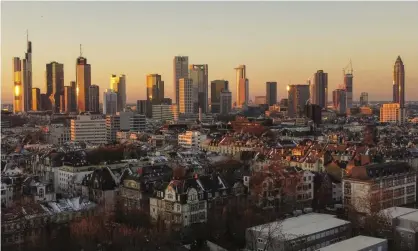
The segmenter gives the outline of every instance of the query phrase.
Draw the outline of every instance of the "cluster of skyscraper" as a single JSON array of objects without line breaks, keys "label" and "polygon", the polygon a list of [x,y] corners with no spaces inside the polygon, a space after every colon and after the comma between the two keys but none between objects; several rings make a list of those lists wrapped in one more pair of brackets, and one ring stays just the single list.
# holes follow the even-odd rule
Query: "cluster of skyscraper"
[{"label": "cluster of skyscraper", "polygon": [[29,111],[32,109],[32,105],[36,107],[38,105],[38,101],[32,99],[32,45],[27,36],[27,50],[25,54],[25,58],[21,60],[19,57],[13,57],[13,69],[14,91],[13,108],[15,113],[25,111]]}]

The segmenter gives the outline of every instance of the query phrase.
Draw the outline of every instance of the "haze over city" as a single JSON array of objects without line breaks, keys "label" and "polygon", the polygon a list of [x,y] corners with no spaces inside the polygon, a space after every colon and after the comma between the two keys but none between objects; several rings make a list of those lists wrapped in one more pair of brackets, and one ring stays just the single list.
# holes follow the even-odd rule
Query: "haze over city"
[{"label": "haze over city", "polygon": [[[417,100],[418,94],[413,90],[418,81],[418,36],[416,31],[418,3],[414,2],[199,2],[2,2],[2,103],[12,102],[13,97],[12,60],[14,56],[22,57],[26,48],[26,29],[33,44],[33,86],[45,91],[45,65],[53,60],[64,64],[64,84],[74,80],[76,58],[80,55],[79,44],[83,44],[83,56],[87,58],[92,68],[92,84],[99,85],[101,92],[110,86],[110,74],[126,74],[127,100],[131,102],[145,98],[146,74],[159,73],[165,82],[166,96],[173,98],[173,57],[179,55],[189,56],[189,64],[209,64],[209,80],[225,79],[231,82],[231,90],[234,101],[236,96],[234,67],[245,63],[250,86],[250,98],[265,94],[265,81],[277,81],[279,98],[287,97],[286,88],[288,84],[303,84],[318,70],[322,69],[328,73],[329,91],[337,88],[343,81],[342,69],[352,59],[354,71],[354,100],[358,100],[361,92],[369,92],[369,100],[392,100],[393,65],[398,55],[402,57],[405,68],[406,101]],[[330,101],[331,91],[327,93]]]}]

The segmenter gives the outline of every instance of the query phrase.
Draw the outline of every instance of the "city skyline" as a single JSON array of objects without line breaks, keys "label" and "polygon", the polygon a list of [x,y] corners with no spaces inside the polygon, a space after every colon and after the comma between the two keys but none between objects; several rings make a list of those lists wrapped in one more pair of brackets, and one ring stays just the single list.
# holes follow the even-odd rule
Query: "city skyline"
[{"label": "city skyline", "polygon": [[[331,92],[343,83],[342,68],[352,59],[354,71],[354,87],[353,100],[358,101],[361,92],[369,92],[369,100],[392,100],[393,64],[400,55],[405,65],[405,85],[406,101],[417,100],[418,95],[413,92],[414,85],[418,83],[418,62],[418,35],[413,32],[417,17],[412,15],[418,10],[418,3],[355,3],[323,2],[319,3],[285,2],[244,3],[190,2],[185,3],[137,2],[112,3],[108,2],[85,3],[79,2],[55,2],[35,3],[10,2],[2,4],[2,103],[11,103],[13,98],[13,80],[12,57],[24,58],[26,43],[26,28],[33,48],[32,68],[33,76],[32,88],[38,88],[45,94],[45,64],[55,61],[64,64],[64,84],[75,80],[75,62],[79,54],[79,43],[83,44],[83,55],[91,66],[91,84],[98,85],[101,90],[109,89],[109,76],[115,72],[124,73],[127,79],[127,101],[131,103],[146,97],[146,74],[159,73],[165,81],[165,96],[174,99],[173,78],[173,57],[180,55],[188,57],[188,64],[208,64],[210,68],[208,82],[219,79],[225,79],[231,83],[232,100],[236,101],[235,66],[245,64],[250,86],[250,99],[254,101],[254,96],[265,95],[265,82],[277,82],[278,99],[287,98],[286,85],[291,84],[305,84],[308,78],[318,70],[328,73],[328,100],[331,100]],[[171,40],[173,26],[188,20],[195,22],[185,22],[185,32],[192,28],[196,31],[192,39]],[[161,20],[147,26],[141,20],[147,20],[146,9],[158,7],[163,14],[163,21],[173,17],[172,23],[164,25]],[[182,5],[192,12],[184,17],[173,16],[169,11],[174,5]],[[321,18],[312,18],[311,23],[301,22],[300,15],[315,7]],[[86,17],[80,14],[80,20],[73,20],[68,9],[81,7]],[[237,15],[247,15],[244,32],[233,19]],[[125,29],[122,38],[109,36],[112,29]],[[62,30],[54,30],[56,39],[50,40],[50,31],[55,26],[61,26]],[[148,41],[137,34],[133,34],[132,29],[153,38]],[[357,20],[351,20],[346,12],[355,11]],[[96,25],[96,21],[103,24],[95,32],[87,33]],[[110,12],[121,18],[105,19]],[[256,21],[266,27],[259,28],[250,22]],[[223,19],[211,18],[212,13],[221,17],[228,13]],[[136,18],[138,22],[129,25],[130,18]],[[316,25],[321,25],[323,32],[317,33]],[[398,12],[392,13],[393,6],[397,6]],[[183,38],[185,33],[180,32],[178,36]],[[46,14],[44,6],[51,9]],[[267,13],[277,13],[273,18]],[[17,15],[25,18],[14,20]],[[82,28],[79,22],[87,22]],[[351,36],[346,36],[348,30],[352,32]],[[317,5],[326,6],[325,11]],[[155,28],[159,36],[154,37]],[[117,10],[124,10],[122,16]]]}]

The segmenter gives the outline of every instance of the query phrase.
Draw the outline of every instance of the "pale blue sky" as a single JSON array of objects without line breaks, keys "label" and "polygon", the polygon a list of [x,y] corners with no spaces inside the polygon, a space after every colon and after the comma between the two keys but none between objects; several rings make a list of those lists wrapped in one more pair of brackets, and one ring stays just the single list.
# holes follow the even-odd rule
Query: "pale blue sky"
[{"label": "pale blue sky", "polygon": [[240,64],[246,64],[250,87],[250,96],[265,95],[265,81],[275,81],[279,82],[279,98],[287,97],[285,90],[287,84],[302,84],[319,68],[329,73],[329,94],[342,83],[342,69],[352,58],[354,69],[354,99],[358,100],[361,91],[369,92],[370,100],[390,100],[392,96],[392,69],[397,56],[401,54],[406,70],[406,100],[418,100],[418,93],[414,90],[418,83],[418,2],[118,2],[1,2],[1,24],[2,102],[10,102],[12,98],[12,56],[24,57],[27,28],[33,45],[33,85],[45,91],[45,64],[51,61],[57,61],[64,64],[66,85],[75,78],[75,61],[79,54],[79,43],[83,44],[83,54],[92,66],[92,83],[100,86],[102,92],[109,87],[109,78],[112,73],[127,75],[128,101],[132,102],[145,97],[145,74],[160,73],[166,85],[166,96],[173,97],[172,58],[177,55],[189,55],[189,63],[209,65],[209,80],[225,79],[230,81],[230,88],[235,99],[234,67]]}]

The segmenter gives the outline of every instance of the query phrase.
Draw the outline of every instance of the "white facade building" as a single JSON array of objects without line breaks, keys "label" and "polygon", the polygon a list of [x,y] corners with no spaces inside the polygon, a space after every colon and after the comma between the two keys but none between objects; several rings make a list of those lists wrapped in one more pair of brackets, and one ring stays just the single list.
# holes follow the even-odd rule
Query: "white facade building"
[{"label": "white facade building", "polygon": [[78,142],[88,142],[92,144],[107,144],[106,131],[106,119],[94,119],[89,115],[80,115],[75,119],[71,120],[71,140]]},{"label": "white facade building", "polygon": [[194,150],[200,149],[200,146],[202,142],[206,140],[206,135],[202,134],[198,131],[186,131],[185,133],[181,134],[178,135],[178,145],[185,148],[190,149],[196,149]]},{"label": "white facade building", "polygon": [[130,119],[130,131],[137,132],[141,132],[146,130],[146,116],[142,114],[133,114],[133,115]]},{"label": "white facade building", "polygon": [[63,124],[52,124],[48,126],[47,140],[49,144],[60,145],[71,140],[71,132],[70,127],[67,126]]},{"label": "white facade building", "polygon": [[160,120],[163,122],[167,121],[174,120],[175,117],[178,118],[178,115],[177,106],[176,106],[170,105],[163,104],[159,105],[152,105],[152,119],[159,120]]}]

